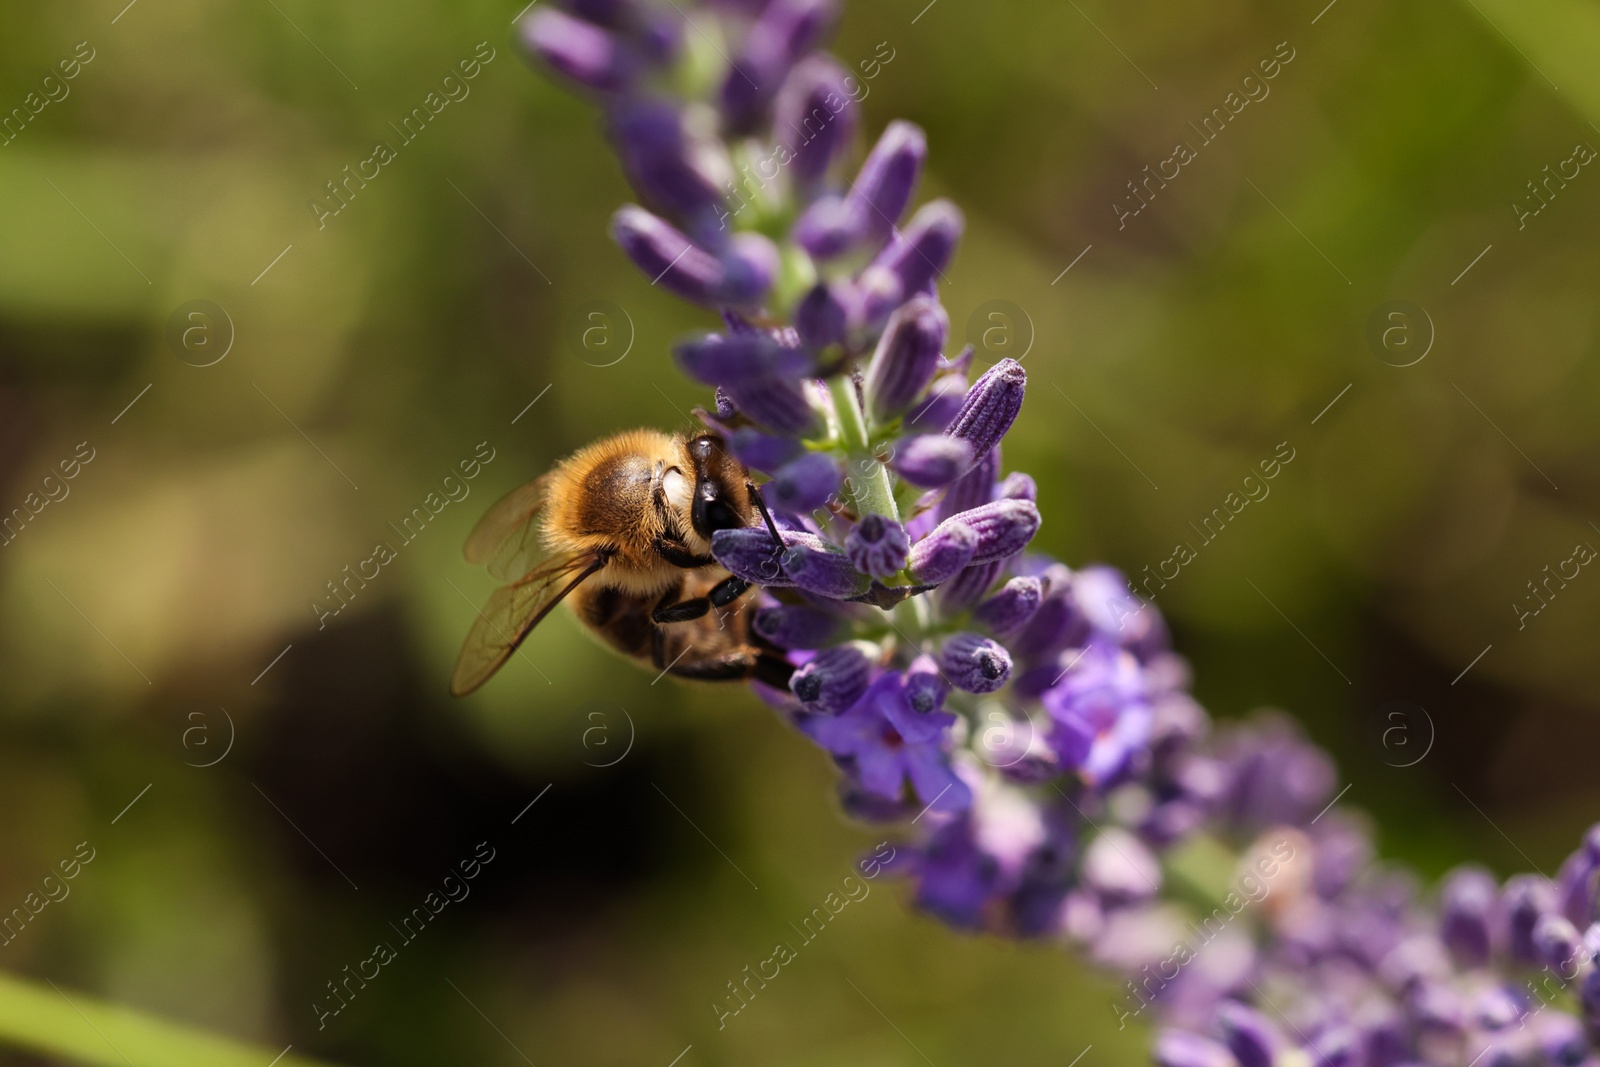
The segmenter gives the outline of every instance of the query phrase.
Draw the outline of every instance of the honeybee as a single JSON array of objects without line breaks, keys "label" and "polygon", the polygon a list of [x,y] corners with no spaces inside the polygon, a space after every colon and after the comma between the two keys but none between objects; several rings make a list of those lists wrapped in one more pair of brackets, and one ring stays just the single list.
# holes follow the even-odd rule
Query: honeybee
[{"label": "honeybee", "polygon": [[709,433],[690,438],[647,430],[620,433],[579,450],[544,475],[510,492],[486,513],[470,534],[463,551],[468,562],[486,564],[492,575],[509,583],[493,592],[463,644],[450,684],[453,695],[469,694],[490,678],[555,606],[565,600],[582,623],[622,653],[680,677],[704,680],[734,680],[752,677],[784,688],[794,667],[750,630],[745,612],[713,612],[738,600],[751,584],[720,567],[709,553],[715,530],[756,525],[756,509],[777,544],[782,540],[745,468],[727,452],[720,437]]}]

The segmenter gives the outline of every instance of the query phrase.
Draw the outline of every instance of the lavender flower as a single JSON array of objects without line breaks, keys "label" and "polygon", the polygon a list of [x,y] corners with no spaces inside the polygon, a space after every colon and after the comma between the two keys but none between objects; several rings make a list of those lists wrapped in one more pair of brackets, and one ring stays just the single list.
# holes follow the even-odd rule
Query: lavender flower
[{"label": "lavender flower", "polygon": [[937,489],[948,485],[972,464],[973,456],[971,446],[965,440],[941,434],[926,434],[913,437],[905,441],[890,465],[902,478],[912,485],[926,489]]},{"label": "lavender flower", "polygon": [[917,581],[937,585],[955,576],[970,563],[978,545],[978,535],[972,527],[958,519],[948,520],[912,547],[908,563],[911,574]]},{"label": "lavender flower", "polygon": [[[1456,870],[1432,898],[1406,872],[1379,863],[1364,824],[1336,803],[1333,762],[1281,716],[1216,728],[1187,691],[1187,672],[1158,613],[1111,567],[1072,568],[1026,551],[1042,525],[1034,479],[1002,467],[1001,443],[1023,407],[1028,378],[1018,362],[1003,359],[968,385],[972,350],[944,359],[949,323],[937,292],[965,224],[955,205],[937,200],[910,212],[927,153],[926,135],[911,123],[891,123],[850,182],[837,175],[860,120],[838,63],[814,51],[836,17],[831,0],[724,0],[696,11],[697,26],[728,44],[727,62],[686,77],[681,22],[625,0],[568,0],[565,11],[541,7],[523,19],[520,35],[533,55],[602,101],[623,171],[645,205],[623,207],[612,221],[616,241],[656,287],[724,315],[721,330],[685,339],[673,352],[688,375],[716,389],[715,411],[701,416],[759,482],[776,524],[716,531],[710,551],[726,571],[761,587],[750,638],[794,667],[787,692],[758,686],[763,698],[838,764],[846,810],[858,818],[901,823],[907,838],[892,869],[908,881],[915,904],[953,925],[1008,936],[1057,938],[1124,978],[1128,993],[1112,1010],[1155,1023],[1154,1060],[1163,1067],[1456,1067],[1600,1063],[1600,825],[1589,833],[1554,879],[1520,874],[1501,886],[1480,868]],[[1177,878],[1195,858],[1222,853],[1220,897],[1197,903],[1203,880]],[[750,155],[757,145],[778,145],[776,170]]]},{"label": "lavender flower", "polygon": [[822,597],[844,600],[864,593],[868,584],[867,577],[857,570],[846,553],[830,549],[819,550],[803,544],[798,544],[784,551],[780,561],[784,574],[798,587]]},{"label": "lavender flower", "polygon": [[813,718],[804,723],[805,732],[847,766],[864,791],[887,800],[899,800],[908,784],[919,802],[943,813],[964,810],[972,800],[969,788],[952,772],[945,749],[948,727],[955,721],[954,716],[935,711],[915,712],[908,703],[899,672],[884,672],[847,711],[838,716]]},{"label": "lavender flower", "polygon": [[995,446],[1014,422],[1021,409],[1027,376],[1020,364],[1008,358],[1002,360],[983,374],[969,391],[960,409],[945,431],[952,436],[968,441],[976,456],[982,456]]},{"label": "lavender flower", "polygon": [[991,693],[1003,687],[1010,674],[1012,664],[1010,655],[1004,647],[991,639],[972,633],[959,633],[946,641],[939,654],[939,664],[945,676],[955,688],[971,693]]},{"label": "lavender flower", "polygon": [[561,74],[582,86],[602,92],[615,92],[630,86],[638,67],[636,58],[622,41],[606,30],[553,8],[543,8],[522,23],[522,42],[527,49]]},{"label": "lavender flower", "polygon": [[890,578],[905,567],[909,555],[910,543],[903,527],[898,523],[870,513],[854,527],[846,539],[845,548],[848,556],[857,569],[878,578]]},{"label": "lavender flower", "polygon": [[867,368],[863,388],[868,416],[884,423],[909,408],[923,394],[934,377],[949,328],[948,316],[935,298],[918,294],[899,309],[889,323]]},{"label": "lavender flower", "polygon": [[790,682],[790,688],[804,709],[814,713],[839,713],[850,707],[868,689],[872,663],[869,650],[860,642],[837,646],[823,651],[796,671]]}]

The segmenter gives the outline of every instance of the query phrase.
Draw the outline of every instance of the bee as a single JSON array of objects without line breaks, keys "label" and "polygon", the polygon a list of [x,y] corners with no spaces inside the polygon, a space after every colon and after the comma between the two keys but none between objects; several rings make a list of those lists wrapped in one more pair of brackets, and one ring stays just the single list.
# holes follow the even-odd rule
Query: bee
[{"label": "bee", "polygon": [[464,642],[450,683],[453,695],[469,694],[489,679],[558,603],[566,601],[579,621],[618,651],[675,676],[709,681],[754,678],[783,689],[793,669],[780,651],[754,634],[743,611],[719,612],[750,589],[750,583],[724,570],[709,554],[714,531],[757,525],[756,510],[779,546],[782,540],[745,468],[727,452],[720,436],[709,433],[690,438],[643,429],[615,435],[583,448],[540,477],[508,493],[481,518],[467,539],[464,556],[507,583],[492,594]]}]

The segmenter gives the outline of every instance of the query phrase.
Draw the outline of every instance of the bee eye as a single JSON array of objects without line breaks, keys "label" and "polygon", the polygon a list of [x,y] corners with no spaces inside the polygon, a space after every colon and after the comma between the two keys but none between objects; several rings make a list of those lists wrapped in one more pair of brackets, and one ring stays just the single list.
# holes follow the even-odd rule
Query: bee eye
[{"label": "bee eye", "polygon": [[723,496],[718,486],[714,482],[704,481],[697,486],[692,514],[693,525],[702,536],[709,537],[714,530],[737,528],[743,525],[734,509]]},{"label": "bee eye", "polygon": [[692,488],[689,482],[677,468],[671,468],[664,475],[661,483],[663,496],[671,507],[680,510],[689,508],[692,501]]}]

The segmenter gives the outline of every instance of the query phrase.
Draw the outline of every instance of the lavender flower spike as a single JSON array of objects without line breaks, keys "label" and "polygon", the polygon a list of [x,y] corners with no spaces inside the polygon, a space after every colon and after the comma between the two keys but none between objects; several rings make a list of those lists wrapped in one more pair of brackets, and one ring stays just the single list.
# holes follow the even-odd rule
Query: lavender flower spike
[{"label": "lavender flower spike", "polygon": [[1003,646],[990,639],[974,633],[959,633],[947,640],[939,653],[939,664],[950,683],[958,689],[977,694],[994,692],[1002,687],[1009,677],[1012,667],[1011,656]]},{"label": "lavender flower spike", "polygon": [[975,456],[983,456],[1000,441],[1020,412],[1026,387],[1026,374],[1021,365],[1008,357],[1000,361],[983,374],[968,392],[961,408],[947,428],[946,433],[967,441],[972,447]]},{"label": "lavender flower spike", "polygon": [[[1128,980],[1116,1013],[1155,1023],[1158,1067],[1569,1067],[1600,1062],[1600,826],[1592,828],[1553,879],[1521,874],[1500,888],[1483,870],[1460,868],[1427,900],[1404,871],[1379,863],[1364,824],[1339,806],[1333,762],[1283,718],[1214,727],[1194,698],[1155,605],[1137,600],[1116,571],[1022,554],[1041,526],[1037,484],[1002,467],[1000,443],[1024,405],[1026,372],[1004,359],[967,387],[973,353],[942,359],[950,323],[935,294],[964,225],[954,204],[926,203],[900,233],[927,151],[920,129],[892,123],[846,189],[827,191],[858,117],[840,65],[809,54],[834,17],[834,0],[721,0],[694,8],[706,41],[726,41],[734,60],[719,69],[721,115],[711,113],[703,80],[670,68],[684,38],[682,15],[633,0],[558,0],[521,24],[525,41],[549,65],[603,95],[616,149],[644,204],[616,214],[617,241],[656,286],[725,313],[726,333],[680,343],[677,359],[692,376],[717,387],[715,414],[701,414],[759,480],[775,514],[711,536],[714,559],[754,586],[748,639],[762,654],[758,693],[838,764],[847,814],[902,827],[895,867],[913,880],[917,905],[958,927],[1073,945]],[[1200,841],[1201,864],[1230,877],[1219,906],[1197,900],[1213,878],[1170,878],[1190,862],[1174,853]],[[849,470],[850,501],[827,499]]]},{"label": "lavender flower spike", "polygon": [[868,414],[879,423],[887,422],[911,407],[926,390],[935,375],[949,329],[948,315],[935,297],[920,293],[896,311],[880,339],[863,379],[863,393]]}]

